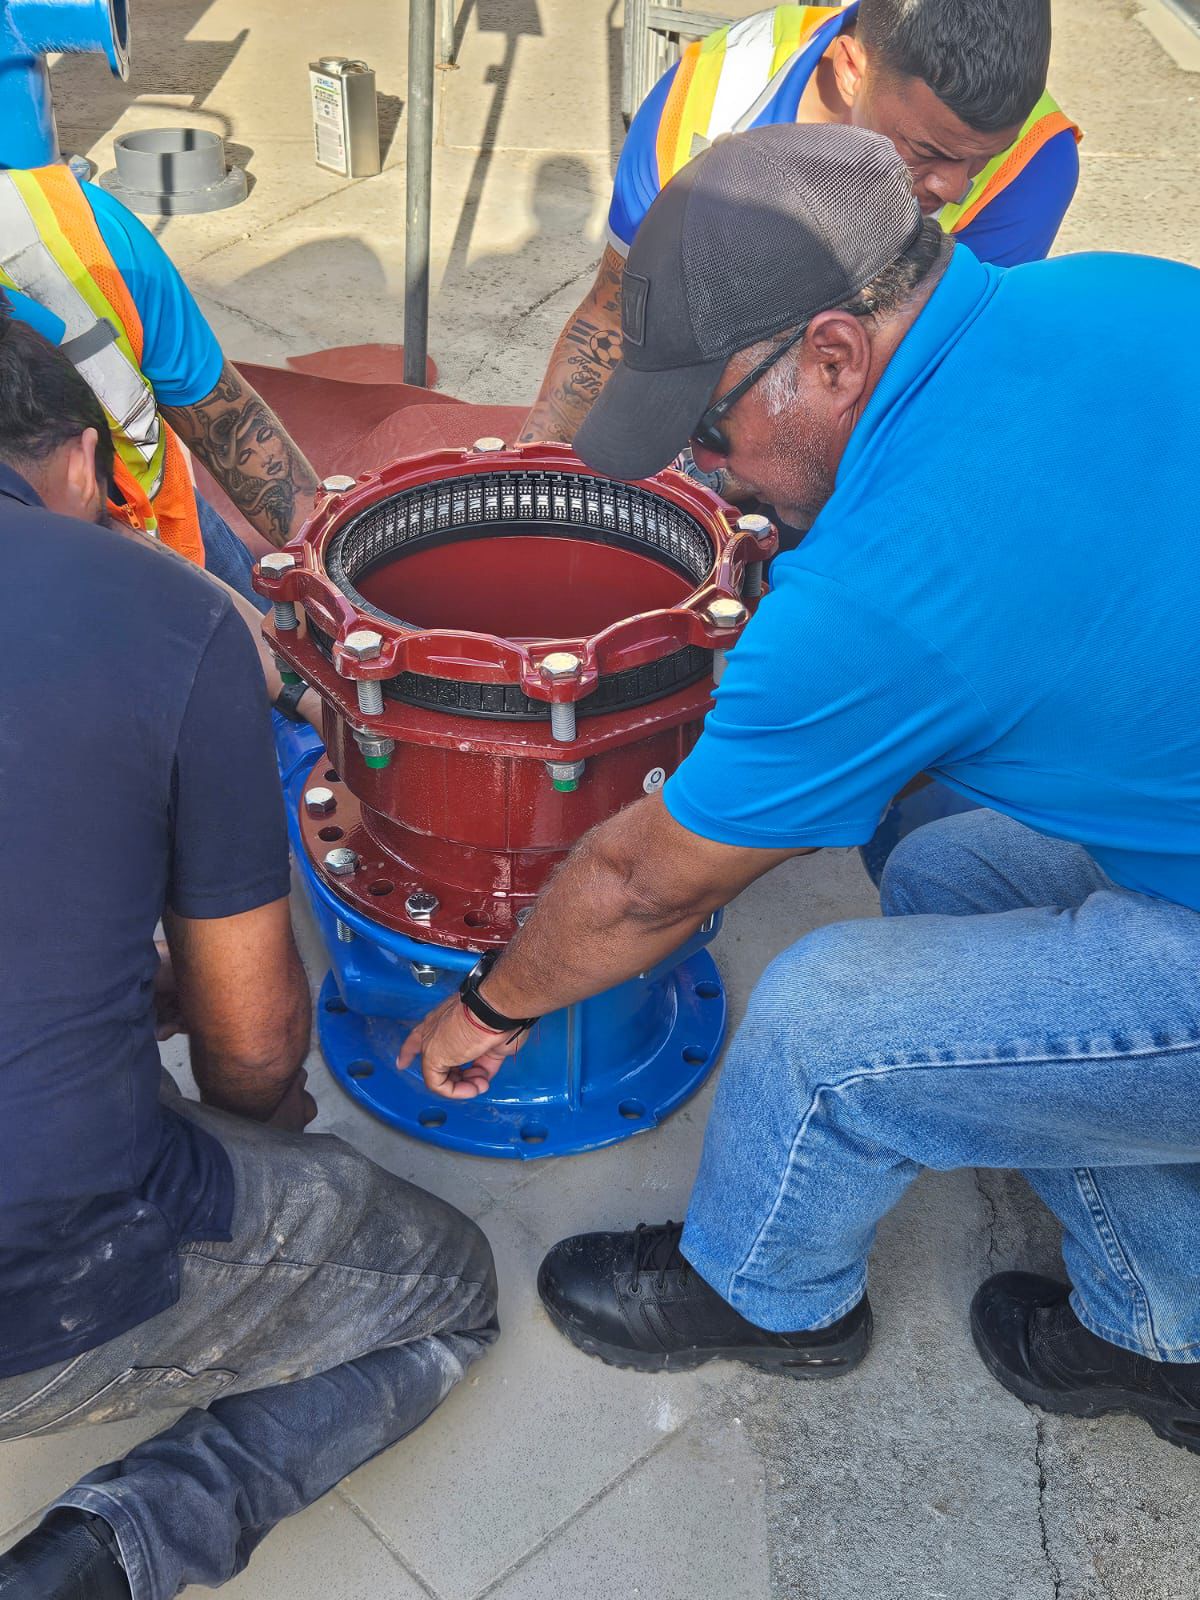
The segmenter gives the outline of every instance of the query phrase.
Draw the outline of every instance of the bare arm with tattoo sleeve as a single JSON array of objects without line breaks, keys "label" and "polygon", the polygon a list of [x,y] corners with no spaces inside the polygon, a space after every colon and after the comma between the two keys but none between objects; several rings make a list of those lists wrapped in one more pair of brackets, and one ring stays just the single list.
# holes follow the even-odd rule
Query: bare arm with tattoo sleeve
[{"label": "bare arm with tattoo sleeve", "polygon": [[213,475],[248,521],[274,546],[284,545],[311,512],[317,487],[317,475],[267,404],[227,360],[215,387],[204,399],[185,407],[164,407],[164,415],[185,443]]},{"label": "bare arm with tattoo sleeve", "polygon": [[593,285],[568,322],[556,344],[536,400],[518,436],[518,442],[549,440],[570,442],[621,357],[620,291],[624,260],[610,245],[606,245]]}]

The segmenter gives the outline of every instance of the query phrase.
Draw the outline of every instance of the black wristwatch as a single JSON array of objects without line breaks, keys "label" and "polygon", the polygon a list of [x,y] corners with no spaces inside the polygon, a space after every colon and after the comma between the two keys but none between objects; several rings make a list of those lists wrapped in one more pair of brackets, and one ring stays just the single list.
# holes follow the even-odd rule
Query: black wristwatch
[{"label": "black wristwatch", "polygon": [[516,1018],[508,1017],[491,1006],[479,993],[479,985],[486,977],[500,957],[501,951],[495,948],[485,953],[461,982],[459,991],[463,1004],[471,1014],[490,1030],[511,1036],[529,1029],[540,1019],[536,1017]]},{"label": "black wristwatch", "polygon": [[274,708],[292,722],[299,723],[305,720],[298,711],[298,703],[311,686],[304,680],[300,679],[294,682],[285,682],[273,702]]}]

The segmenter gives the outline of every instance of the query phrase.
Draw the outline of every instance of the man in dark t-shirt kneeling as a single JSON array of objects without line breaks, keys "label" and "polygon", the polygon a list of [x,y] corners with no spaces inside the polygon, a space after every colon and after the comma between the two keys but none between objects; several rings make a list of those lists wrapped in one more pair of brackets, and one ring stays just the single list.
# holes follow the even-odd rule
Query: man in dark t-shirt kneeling
[{"label": "man in dark t-shirt kneeling", "polygon": [[[494,1270],[483,1234],[452,1208],[377,1167],[337,1139],[301,1132],[315,1111],[303,1087],[311,1002],[290,926],[288,849],[264,686],[252,642],[229,597],[199,573],[92,522],[101,516],[112,448],[102,411],[73,367],[30,332],[0,321],[0,587],[11,600],[0,636],[0,836],[0,1146],[0,1439],[24,1439],[77,1423],[189,1406],[177,1423],[63,1493],[40,1527],[0,1559],[2,1600],[167,1600],[187,1584],[219,1585],[240,1570],[265,1532],[421,1422],[496,1336]],[[163,921],[201,1105],[164,1088],[156,1044],[156,925]]]}]

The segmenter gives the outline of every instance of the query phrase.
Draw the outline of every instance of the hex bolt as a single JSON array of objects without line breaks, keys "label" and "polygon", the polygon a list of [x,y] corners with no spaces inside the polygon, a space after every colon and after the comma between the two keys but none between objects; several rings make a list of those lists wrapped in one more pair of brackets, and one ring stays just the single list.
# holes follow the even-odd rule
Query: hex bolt
[{"label": "hex bolt", "polygon": [[322,490],[330,494],[339,494],[347,492],[355,487],[356,481],[354,477],[342,474],[333,474],[322,480],[321,485]]},{"label": "hex bolt", "polygon": [[573,742],[576,737],[576,709],[573,701],[559,704],[552,703],[550,707],[551,736],[558,742]]},{"label": "hex bolt", "polygon": [[304,795],[305,808],[310,817],[323,817],[331,814],[336,809],[336,799],[332,790],[326,787],[317,786],[307,790]]},{"label": "hex bolt", "polygon": [[351,631],[342,642],[342,652],[353,660],[361,662],[375,658],[381,653],[383,642],[382,634],[372,629],[363,628]]},{"label": "hex bolt", "polygon": [[355,851],[347,847],[337,847],[326,852],[324,862],[327,870],[333,875],[340,878],[351,876],[356,872],[360,864],[360,858]]},{"label": "hex bolt", "polygon": [[722,596],[715,599],[705,608],[703,615],[715,628],[730,629],[740,626],[746,619],[748,614],[746,607],[739,601],[731,597]]},{"label": "hex bolt", "polygon": [[495,453],[505,450],[504,440],[494,436],[485,436],[476,440],[472,446],[472,452],[477,453]]},{"label": "hex bolt", "polygon": [[772,524],[766,516],[759,514],[748,514],[739,518],[736,524],[737,531],[762,536],[768,534],[772,531]]},{"label": "hex bolt", "polygon": [[439,907],[440,901],[431,892],[423,890],[415,890],[407,896],[405,903],[406,914],[415,921],[428,923]]},{"label": "hex bolt", "polygon": [[[280,577],[297,566],[295,555],[287,552],[278,551],[269,553],[261,558],[259,565],[261,572],[272,578]],[[298,617],[295,604],[288,601],[276,601],[272,604],[274,625],[277,631],[292,631],[298,627]]]},{"label": "hex bolt", "polygon": [[420,986],[428,988],[434,986],[438,977],[438,970],[428,963],[412,962],[410,968],[413,978]]},{"label": "hex bolt", "polygon": [[[574,653],[565,651],[554,651],[545,656],[540,663],[540,670],[544,676],[555,682],[561,682],[578,677],[582,669],[582,661]],[[573,702],[550,703],[551,736],[558,742],[573,742],[576,736],[576,710]]]},{"label": "hex bolt", "polygon": [[358,680],[356,686],[358,709],[363,716],[380,716],[384,708],[383,686],[379,680]]},{"label": "hex bolt", "polygon": [[353,731],[355,740],[368,768],[375,769],[383,769],[389,765],[395,746],[395,741],[387,737],[380,737],[357,729]]},{"label": "hex bolt", "polygon": [[573,792],[577,790],[579,782],[585,769],[585,761],[565,762],[547,761],[546,765],[552,779],[554,790],[561,792]]},{"label": "hex bolt", "polygon": [[347,944],[353,942],[355,937],[353,930],[340,917],[336,922],[336,932],[338,941]]},{"label": "hex bolt", "polygon": [[745,564],[742,591],[743,598],[747,600],[757,599],[761,596],[763,583],[763,561],[756,561]]}]

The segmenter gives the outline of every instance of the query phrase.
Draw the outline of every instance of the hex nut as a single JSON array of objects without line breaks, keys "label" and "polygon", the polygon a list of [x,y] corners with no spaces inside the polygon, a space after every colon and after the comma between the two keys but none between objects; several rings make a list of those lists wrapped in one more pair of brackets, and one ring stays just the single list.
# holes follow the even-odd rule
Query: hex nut
[{"label": "hex nut", "polygon": [[582,669],[582,663],[579,657],[570,652],[556,651],[548,654],[540,661],[540,670],[546,676],[554,680],[568,679],[579,675]]},{"label": "hex nut", "polygon": [[324,862],[327,870],[336,877],[349,877],[359,868],[360,859],[356,852],[346,847],[337,847],[325,853]]},{"label": "hex nut", "polygon": [[337,494],[344,493],[354,488],[357,481],[354,477],[342,474],[333,474],[323,479],[320,486],[326,493]]},{"label": "hex nut", "polygon": [[737,531],[761,535],[771,533],[772,525],[768,518],[760,514],[748,514],[739,518],[736,525]]},{"label": "hex nut", "polygon": [[408,895],[405,902],[405,911],[409,917],[419,921],[428,921],[439,908],[440,903],[437,897],[428,891],[416,890]]},{"label": "hex nut", "polygon": [[260,571],[272,578],[278,578],[296,567],[297,563],[295,556],[287,551],[270,552],[262,557],[259,563]]},{"label": "hex nut", "polygon": [[705,608],[704,617],[714,626],[720,628],[732,628],[741,625],[748,616],[747,608],[739,601],[730,597],[717,597]]},{"label": "hex nut", "polygon": [[505,450],[504,440],[494,436],[485,436],[476,440],[472,447],[474,453],[494,453]]},{"label": "hex nut", "polygon": [[313,817],[322,817],[331,814],[336,806],[336,799],[332,789],[318,786],[307,790],[304,795],[304,801],[307,813]]},{"label": "hex nut", "polygon": [[350,632],[342,642],[342,652],[353,660],[362,661],[372,659],[381,653],[383,642],[382,635],[373,629],[357,629]]}]

